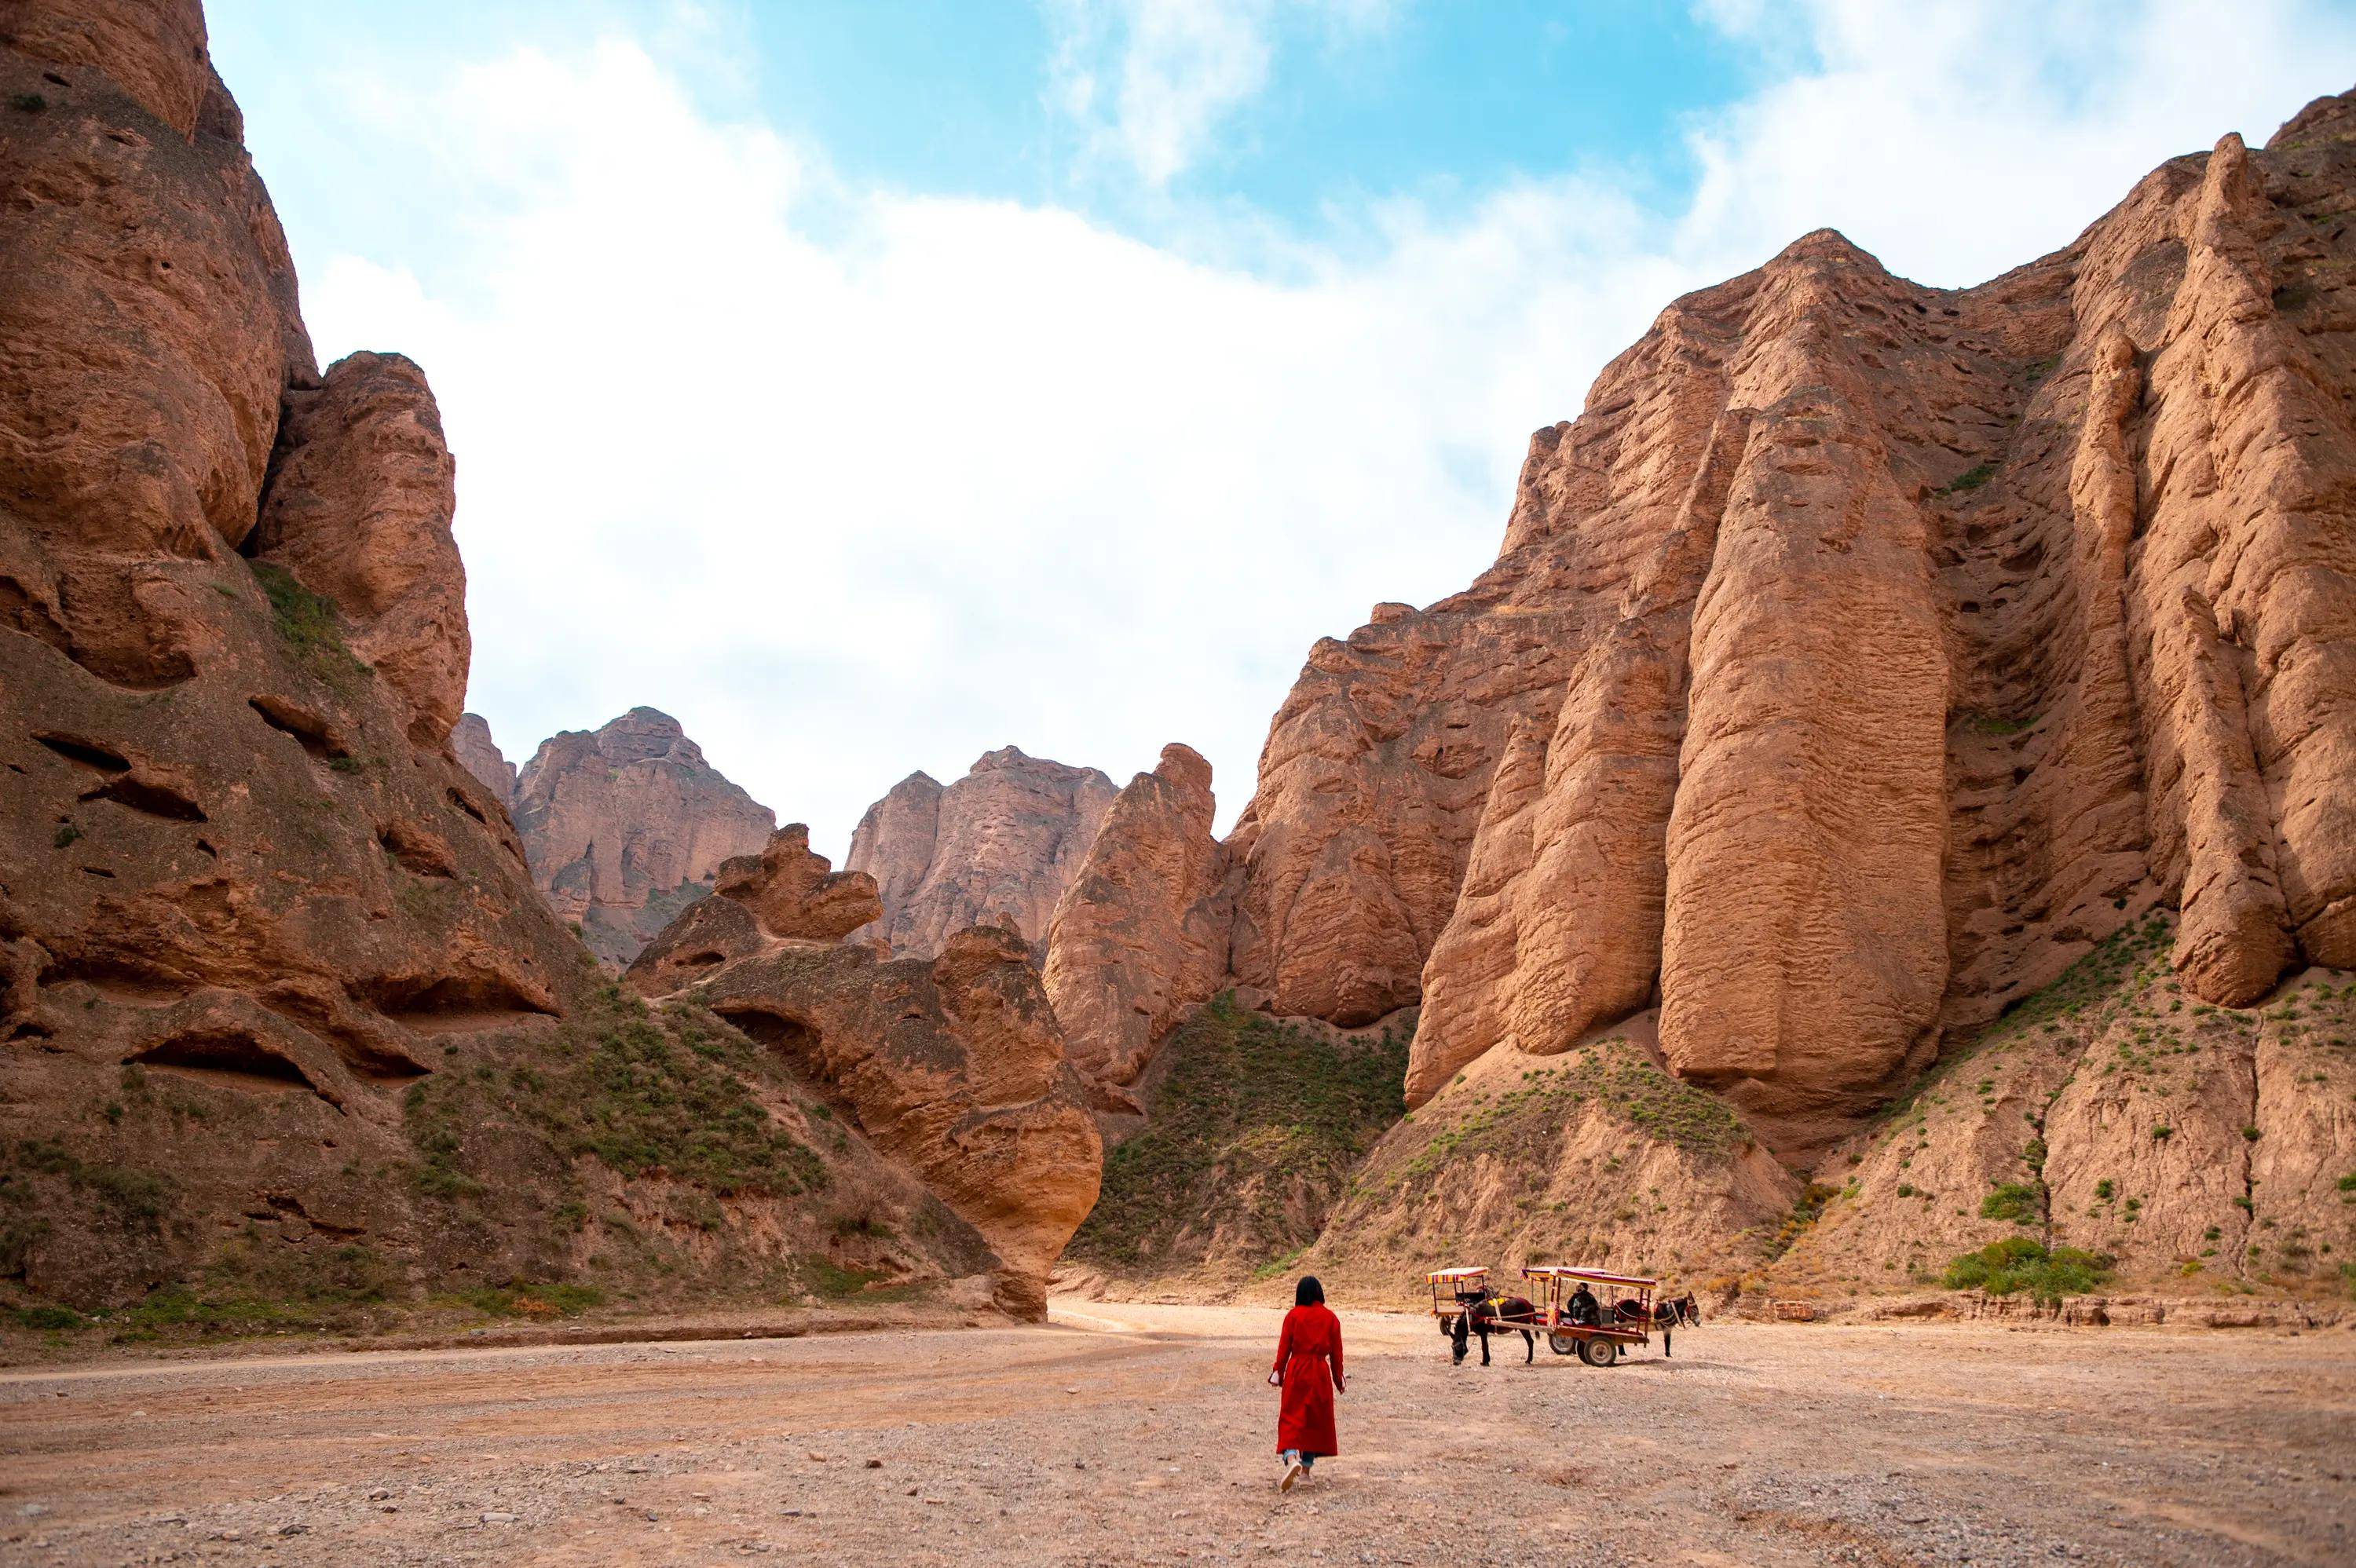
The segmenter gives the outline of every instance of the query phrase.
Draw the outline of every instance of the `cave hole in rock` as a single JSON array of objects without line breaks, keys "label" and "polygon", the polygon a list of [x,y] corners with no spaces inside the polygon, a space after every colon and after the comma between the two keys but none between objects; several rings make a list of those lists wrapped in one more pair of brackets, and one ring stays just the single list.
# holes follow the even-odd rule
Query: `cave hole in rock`
[{"label": "cave hole in rock", "polygon": [[434,1069],[393,1047],[372,1041],[344,1040],[338,1041],[339,1053],[357,1074],[373,1083],[399,1085],[429,1075]]},{"label": "cave hole in rock", "polygon": [[38,743],[56,753],[76,763],[102,773],[118,773],[129,772],[132,764],[126,757],[103,745],[81,737],[55,732],[37,732],[33,737]]},{"label": "cave hole in rock", "polygon": [[485,813],[477,807],[458,788],[453,787],[447,791],[449,801],[459,809],[478,823],[487,826],[487,818]]},{"label": "cave hole in rock", "polygon": [[455,869],[446,848],[434,839],[405,824],[396,821],[380,826],[376,836],[380,848],[405,869],[421,876],[447,879],[455,877]]},{"label": "cave hole in rock", "polygon": [[447,976],[390,976],[359,982],[351,987],[353,994],[384,1016],[419,1033],[436,1034],[466,1032],[500,1028],[536,1017],[553,1016],[553,1009],[531,998],[514,984],[499,976],[477,974]]},{"label": "cave hole in rock", "polygon": [[790,1065],[806,1072],[818,1073],[821,1061],[822,1033],[809,1021],[766,1007],[725,1006],[713,1008],[718,1016],[755,1042],[781,1054]]},{"label": "cave hole in rock", "polygon": [[79,796],[81,801],[108,800],[149,816],[174,821],[200,823],[209,820],[198,803],[170,786],[126,773]]},{"label": "cave hole in rock", "polygon": [[261,694],[248,699],[249,705],[271,728],[294,738],[313,759],[329,763],[350,755],[348,748],[327,720],[301,705],[273,696]]},{"label": "cave hole in rock", "polygon": [[174,1002],[189,994],[190,986],[179,977],[160,970],[145,968],[134,961],[114,958],[84,958],[69,956],[52,963],[43,969],[38,981],[45,988],[79,982],[89,987],[102,999],[118,1005],[152,1008]]},{"label": "cave hole in rock", "polygon": [[166,1069],[242,1088],[268,1090],[299,1088],[319,1093],[317,1087],[297,1063],[246,1029],[232,1028],[202,1029],[174,1036],[136,1051],[123,1061],[145,1069]]}]

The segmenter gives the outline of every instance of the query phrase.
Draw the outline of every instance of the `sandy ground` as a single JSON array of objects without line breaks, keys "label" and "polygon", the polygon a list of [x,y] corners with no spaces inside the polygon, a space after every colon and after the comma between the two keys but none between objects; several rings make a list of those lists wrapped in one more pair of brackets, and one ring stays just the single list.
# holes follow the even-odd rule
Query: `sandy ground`
[{"label": "sandy ground", "polygon": [[1341,1405],[1342,1456],[1290,1497],[1273,1490],[1272,1312],[1070,1302],[1049,1327],[726,1342],[375,1352],[100,1365],[0,1373],[0,1563],[714,1563],[782,1553],[891,1564],[1544,1562],[1566,1563],[2346,1563],[2356,1561],[2356,1333],[2205,1333],[1939,1326],[1849,1328],[1708,1325],[1608,1371],[1548,1355],[1454,1369],[1426,1319],[1345,1314],[1354,1377]]}]

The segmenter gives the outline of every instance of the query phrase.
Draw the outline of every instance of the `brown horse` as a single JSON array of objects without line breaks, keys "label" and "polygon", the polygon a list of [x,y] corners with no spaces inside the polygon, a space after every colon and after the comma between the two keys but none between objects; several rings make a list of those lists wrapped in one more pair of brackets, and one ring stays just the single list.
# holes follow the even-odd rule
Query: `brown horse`
[{"label": "brown horse", "polygon": [[1491,1332],[1520,1331],[1526,1342],[1526,1362],[1534,1360],[1535,1337],[1533,1330],[1539,1321],[1540,1313],[1532,1301],[1517,1296],[1458,1296],[1462,1310],[1441,1330],[1451,1338],[1453,1364],[1462,1364],[1468,1352],[1470,1336],[1478,1334],[1481,1344],[1481,1365],[1490,1365],[1489,1339]]}]

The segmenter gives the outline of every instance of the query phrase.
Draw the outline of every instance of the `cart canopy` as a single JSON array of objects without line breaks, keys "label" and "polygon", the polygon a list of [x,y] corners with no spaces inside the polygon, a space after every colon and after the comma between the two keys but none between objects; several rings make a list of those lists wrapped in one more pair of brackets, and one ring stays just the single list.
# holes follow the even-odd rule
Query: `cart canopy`
[{"label": "cart canopy", "polygon": [[1564,1279],[1634,1288],[1653,1289],[1659,1284],[1656,1278],[1622,1275],[1596,1269],[1569,1265],[1537,1265],[1524,1268],[1523,1276],[1531,1279]]}]

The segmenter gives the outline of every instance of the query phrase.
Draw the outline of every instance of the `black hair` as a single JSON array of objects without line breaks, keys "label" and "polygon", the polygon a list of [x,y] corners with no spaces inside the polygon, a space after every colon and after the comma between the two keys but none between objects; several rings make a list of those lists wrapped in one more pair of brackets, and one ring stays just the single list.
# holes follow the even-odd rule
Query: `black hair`
[{"label": "black hair", "polygon": [[1324,1296],[1320,1281],[1313,1276],[1303,1276],[1296,1285],[1295,1306],[1323,1305]]}]

